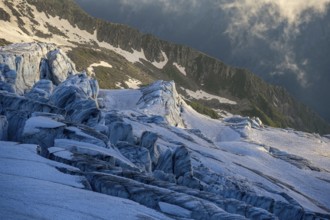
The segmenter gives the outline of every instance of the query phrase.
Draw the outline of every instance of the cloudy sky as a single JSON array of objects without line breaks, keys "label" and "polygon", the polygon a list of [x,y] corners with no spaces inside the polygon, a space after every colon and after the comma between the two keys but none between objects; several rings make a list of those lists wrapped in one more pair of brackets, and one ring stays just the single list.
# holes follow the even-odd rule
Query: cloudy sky
[{"label": "cloudy sky", "polygon": [[313,108],[330,121],[330,104],[327,100],[324,93],[330,94],[330,34],[330,0],[192,0],[76,0],[86,11],[93,15],[113,22],[124,23],[132,26],[144,32],[154,34],[163,39],[190,46],[216,57],[231,65],[247,68],[271,83],[284,86],[296,97]]}]

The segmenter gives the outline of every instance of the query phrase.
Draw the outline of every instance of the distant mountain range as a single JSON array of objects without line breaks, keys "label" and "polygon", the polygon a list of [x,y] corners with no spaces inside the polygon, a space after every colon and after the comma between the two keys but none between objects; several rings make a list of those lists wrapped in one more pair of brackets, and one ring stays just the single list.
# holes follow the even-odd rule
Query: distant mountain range
[{"label": "distant mountain range", "polygon": [[86,69],[90,74],[94,74],[99,81],[101,88],[125,88],[141,86],[148,84],[156,79],[175,80],[179,93],[196,109],[215,118],[231,114],[238,114],[259,117],[265,124],[278,127],[291,127],[299,130],[323,133],[330,133],[330,126],[314,112],[304,105],[298,102],[293,98],[283,88],[270,85],[252,73],[247,70],[228,66],[219,60],[191,48],[161,40],[151,35],[142,33],[137,30],[124,25],[112,23],[91,17],[86,13],[72,0],[27,0],[30,6],[20,2],[3,1],[0,11],[0,18],[1,28],[0,32],[1,44],[6,44],[10,42],[33,41],[42,41],[53,42],[61,47],[77,65],[78,70]]}]

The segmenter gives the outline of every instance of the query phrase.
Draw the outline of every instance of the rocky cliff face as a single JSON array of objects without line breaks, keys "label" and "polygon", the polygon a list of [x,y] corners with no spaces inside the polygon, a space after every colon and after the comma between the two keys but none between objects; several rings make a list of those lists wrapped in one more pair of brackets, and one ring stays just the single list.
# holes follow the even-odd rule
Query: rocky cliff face
[{"label": "rocky cliff face", "polygon": [[[55,3],[59,7],[65,5],[69,13],[59,12],[51,12],[49,6],[44,3],[29,2],[36,6],[40,11],[44,11],[53,15],[58,15],[81,28],[91,33],[95,30],[98,42],[106,42],[117,47],[129,52],[138,51],[143,51],[145,59],[151,62],[166,62],[164,66],[160,69],[161,75],[155,78],[174,79],[178,85],[195,91],[201,89],[207,92],[223,97],[227,97],[238,101],[238,106],[225,106],[218,103],[196,100],[210,107],[218,109],[225,109],[231,112],[251,116],[257,116],[263,119],[266,124],[281,127],[292,127],[298,129],[324,133],[330,132],[330,127],[319,117],[305,106],[297,102],[285,91],[278,87],[268,85],[262,80],[246,70],[230,67],[219,61],[197,51],[187,47],[172,44],[158,39],[150,35],[145,35],[133,29],[123,25],[115,24],[93,19],[82,12],[69,1],[69,3],[59,2]],[[175,63],[185,68],[186,75],[183,75],[173,64]],[[80,19],[87,21],[80,23]],[[148,73],[153,77],[154,73]]]}]

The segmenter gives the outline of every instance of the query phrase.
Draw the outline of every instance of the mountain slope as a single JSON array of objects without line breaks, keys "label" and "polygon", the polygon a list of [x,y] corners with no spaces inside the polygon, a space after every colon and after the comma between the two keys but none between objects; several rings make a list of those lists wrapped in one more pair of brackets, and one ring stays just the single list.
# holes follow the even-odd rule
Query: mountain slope
[{"label": "mountain slope", "polygon": [[[128,87],[132,85],[147,84],[157,79],[175,80],[180,93],[190,100],[217,110],[225,110],[235,114],[240,114],[259,117],[268,125],[283,127],[292,127],[300,130],[324,133],[330,133],[330,127],[319,117],[305,106],[297,102],[283,89],[269,85],[248,71],[227,66],[224,63],[188,47],[172,44],[142,33],[125,25],[115,24],[92,18],[84,12],[71,0],[49,0],[45,1],[37,0],[21,0],[13,2],[4,0],[1,4],[0,19],[2,28],[0,32],[0,38],[10,42],[29,41],[42,41],[53,42],[62,47],[77,65],[79,70],[86,69],[92,65],[105,61],[110,65],[92,67],[103,88]],[[196,91],[201,90],[214,95],[232,100],[238,104],[221,103],[217,100],[201,98],[197,99],[188,94],[187,90]]]},{"label": "mountain slope", "polygon": [[202,2],[186,0],[178,2],[172,0],[162,1],[139,1],[109,0],[105,1],[75,0],[79,5],[91,15],[109,21],[126,24],[136,28],[145,33],[150,33],[166,40],[188,45],[224,61],[230,65],[247,68],[268,82],[283,86],[296,98],[311,107],[329,121],[330,104],[324,95],[329,93],[329,76],[330,68],[328,62],[330,43],[330,5],[328,0],[314,1],[307,4],[297,2],[259,0],[257,4],[250,1],[233,0],[229,2],[225,0],[206,0]]},{"label": "mountain slope", "polygon": [[52,44],[40,43],[19,43],[0,48],[0,106],[1,110],[0,121],[0,195],[0,218],[50,218],[59,219],[68,218],[99,219],[110,218],[145,219],[236,219],[329,219],[330,207],[329,201],[330,183],[330,137],[285,129],[265,127],[259,119],[237,116],[226,117],[222,120],[212,119],[194,111],[178,93],[174,82],[158,81],[138,89],[99,90],[98,81],[79,71],[65,53]]}]

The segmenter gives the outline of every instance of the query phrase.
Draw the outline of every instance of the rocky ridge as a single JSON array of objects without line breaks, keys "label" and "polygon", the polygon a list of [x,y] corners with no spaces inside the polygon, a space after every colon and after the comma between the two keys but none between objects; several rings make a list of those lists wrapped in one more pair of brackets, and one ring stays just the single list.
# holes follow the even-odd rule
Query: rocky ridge
[{"label": "rocky ridge", "polygon": [[[196,104],[218,110],[225,110],[231,113],[249,116],[256,116],[262,119],[265,124],[278,127],[291,127],[296,129],[324,134],[330,131],[329,125],[307,107],[295,101],[284,89],[269,85],[247,70],[230,67],[220,61],[187,47],[170,43],[140,32],[124,25],[110,23],[90,17],[77,6],[73,0],[48,0],[47,2],[39,0],[21,0],[13,2],[5,1],[1,3],[0,20],[2,26],[4,27],[0,33],[0,37],[12,42],[29,41],[53,42],[67,50],[71,50],[68,55],[78,64],[80,70],[85,69],[96,63],[106,60],[114,68],[103,66],[94,68],[96,76],[103,88],[130,87],[130,80],[134,79],[143,84],[147,84],[155,80],[175,80],[179,93]],[[229,105],[216,100],[192,97],[187,94],[186,89],[194,91],[202,90],[216,96],[227,98],[236,102],[236,105]]]},{"label": "rocky ridge", "polygon": [[[288,194],[276,187],[272,189],[260,183],[255,185],[247,180],[226,171],[220,172],[216,169],[227,169],[224,161],[225,157],[219,159],[216,155],[220,153],[226,155],[225,150],[219,148],[214,139],[210,139],[209,132],[188,129],[189,119],[183,115],[189,113],[190,109],[178,95],[173,82],[159,81],[138,90],[127,90],[117,91],[137,94],[141,98],[134,99],[136,108],[117,110],[107,107],[106,101],[99,98],[100,94],[108,91],[99,91],[98,82],[84,74],[73,71],[74,65],[65,55],[52,45],[32,43],[30,44],[16,44],[0,49],[2,70],[0,98],[1,115],[0,120],[0,137],[1,145],[10,142],[18,142],[26,144],[32,144],[38,154],[45,158],[69,166],[57,169],[62,173],[79,177],[86,190],[135,201],[149,208],[175,219],[329,219],[329,207],[321,201],[315,203],[324,214],[314,211],[309,211]],[[227,136],[228,132],[247,141],[249,129],[263,130],[261,120],[238,117],[233,117],[225,120],[226,125],[216,125],[222,136]],[[28,58],[32,62],[17,62],[18,65],[11,65],[15,56],[24,61]],[[207,159],[217,163],[216,168],[207,163]],[[53,53],[57,56],[56,62],[50,62]],[[282,157],[286,153],[277,151],[276,157]],[[276,178],[262,177],[272,181],[276,186]],[[235,165],[237,161],[230,166],[242,167],[242,164]],[[118,96],[123,102],[124,96]],[[322,174],[328,179],[328,173]],[[260,177],[266,174],[259,172]],[[14,211],[15,206],[8,209]]]}]

